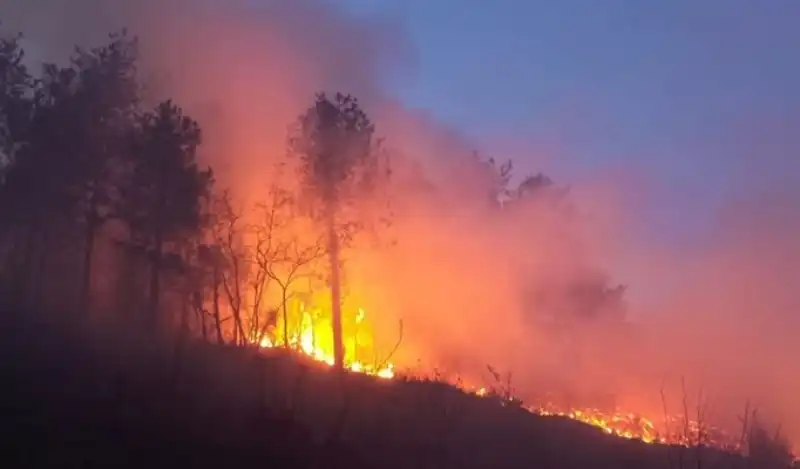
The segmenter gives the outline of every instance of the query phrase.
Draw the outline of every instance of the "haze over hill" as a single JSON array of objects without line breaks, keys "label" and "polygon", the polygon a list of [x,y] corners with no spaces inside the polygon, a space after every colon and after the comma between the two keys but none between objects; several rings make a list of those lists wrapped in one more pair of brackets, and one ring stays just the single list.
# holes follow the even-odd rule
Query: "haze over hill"
[{"label": "haze over hill", "polygon": [[[403,344],[394,359],[399,366],[440,366],[479,382],[487,364],[513,372],[517,392],[525,399],[550,391],[571,402],[585,398],[588,407],[610,395],[620,408],[662,415],[660,389],[666,389],[669,409],[680,410],[682,377],[693,409],[699,397],[713,408],[713,419],[732,425],[750,398],[770,420],[782,423],[791,436],[800,439],[800,376],[795,372],[800,346],[793,336],[800,322],[800,243],[800,206],[793,175],[771,177],[794,168],[791,145],[779,149],[758,140],[784,121],[759,120],[757,107],[746,122],[757,121],[764,133],[730,134],[732,147],[741,144],[759,157],[741,159],[739,174],[755,174],[752,185],[743,177],[707,219],[701,236],[689,245],[665,244],[651,235],[649,210],[683,191],[640,168],[619,164],[611,170],[584,170],[577,180],[556,179],[556,184],[570,186],[569,212],[549,199],[528,201],[501,213],[486,208],[486,200],[496,183],[471,151],[476,148],[501,163],[511,157],[525,168],[559,168],[553,158],[578,159],[563,152],[583,145],[566,141],[557,152],[513,135],[480,140],[436,119],[434,111],[410,107],[385,87],[386,76],[412,76],[423,65],[401,18],[354,18],[326,2],[206,2],[187,0],[49,0],[45,1],[7,0],[0,9],[5,28],[24,31],[34,61],[63,59],[75,43],[91,46],[103,42],[107,34],[125,27],[142,39],[141,73],[147,79],[149,99],[174,98],[202,123],[206,138],[200,157],[215,168],[219,182],[248,204],[264,197],[273,162],[285,154],[287,125],[307,108],[317,90],[342,91],[358,96],[394,157],[392,247],[361,244],[349,255],[348,286],[376,322],[376,337],[389,350],[394,342],[399,318],[404,322]],[[588,318],[569,288],[586,283],[611,287],[625,283],[627,301],[612,305],[614,310]],[[548,315],[570,318],[569,333],[553,333],[546,324]],[[632,326],[605,319],[626,311]],[[670,158],[668,143],[661,142],[652,153]],[[511,187],[525,175],[516,172]],[[509,147],[514,154],[498,154]]]}]

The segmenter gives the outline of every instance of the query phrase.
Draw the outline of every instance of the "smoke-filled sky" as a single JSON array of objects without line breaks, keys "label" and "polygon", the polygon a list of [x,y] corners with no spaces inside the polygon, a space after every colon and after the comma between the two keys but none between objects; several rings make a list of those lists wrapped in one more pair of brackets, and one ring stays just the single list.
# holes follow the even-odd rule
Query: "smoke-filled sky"
[{"label": "smoke-filled sky", "polygon": [[653,210],[651,222],[673,235],[701,225],[709,210],[741,184],[797,181],[800,119],[800,63],[796,51],[800,36],[796,21],[800,16],[800,4],[792,0],[753,1],[747,0],[679,0],[664,2],[569,0],[556,2],[503,0],[341,0],[355,14],[390,14],[402,17],[414,47],[416,66],[414,79],[395,82],[391,88],[407,102],[430,110],[433,114],[482,139],[486,148],[500,155],[508,145],[530,145],[554,153],[547,167],[567,181],[596,168],[634,167],[657,174],[667,195]]},{"label": "smoke-filled sky", "polygon": [[[650,2],[571,0],[555,2],[420,0],[327,0],[328,7],[373,22],[367,29],[384,30],[380,44],[359,44],[380,64],[379,82],[393,96],[472,137],[475,145],[496,158],[513,157],[521,171],[546,170],[569,184],[599,170],[648,172],[651,179],[646,210],[648,234],[678,241],[704,227],[708,214],[744,185],[766,187],[795,183],[800,168],[792,154],[800,152],[800,140],[794,130],[800,123],[800,89],[800,66],[795,51],[800,35],[793,21],[800,16],[800,4],[791,0],[760,2],[729,0]],[[280,0],[247,0],[252,4],[275,9]],[[36,10],[46,16],[47,6],[65,1],[42,1]],[[100,7],[109,15],[117,6]],[[107,5],[131,3],[112,0]]]},{"label": "smoke-filled sky", "polygon": [[[654,2],[571,0],[558,2],[422,0],[235,0],[2,0],[0,16],[6,26],[25,31],[32,58],[57,58],[77,43],[99,44],[106,33],[127,26],[142,38],[143,68],[152,93],[173,97],[199,119],[206,133],[205,155],[224,181],[252,199],[265,185],[267,161],[284,153],[287,127],[319,89],[349,91],[360,97],[390,146],[417,162],[442,191],[432,199],[416,189],[404,192],[397,226],[399,251],[365,269],[362,291],[383,315],[408,319],[406,342],[470,364],[493,363],[515,369],[528,384],[554,372],[568,385],[611,393],[646,387],[646,396],[658,398],[659,380],[685,375],[734,401],[748,395],[763,398],[800,434],[800,383],[794,370],[800,349],[792,333],[800,324],[800,185],[800,112],[800,59],[798,55],[800,4],[791,0],[724,0]],[[626,284],[643,341],[609,339],[605,331],[588,331],[584,341],[591,352],[580,365],[554,350],[530,322],[530,307],[522,301],[524,288],[563,285],[599,270]],[[584,215],[576,225],[568,223],[536,205],[499,218],[480,211],[474,202],[486,199],[469,152],[474,148],[501,160],[512,158],[521,172],[542,170],[573,188],[572,196]]]}]

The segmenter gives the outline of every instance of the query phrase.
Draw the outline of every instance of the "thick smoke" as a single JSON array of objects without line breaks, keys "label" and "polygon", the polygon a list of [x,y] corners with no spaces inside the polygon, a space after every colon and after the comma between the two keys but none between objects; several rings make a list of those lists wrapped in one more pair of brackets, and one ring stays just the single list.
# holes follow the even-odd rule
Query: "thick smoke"
[{"label": "thick smoke", "polygon": [[[357,94],[402,162],[396,167],[395,248],[356,253],[349,275],[351,285],[380,323],[379,333],[389,344],[395,339],[397,319],[404,319],[404,342],[397,359],[411,365],[416,360],[446,366],[473,377],[480,376],[487,363],[513,372],[522,397],[550,389],[574,396],[612,395],[619,404],[662,415],[660,389],[664,388],[671,411],[680,411],[682,377],[692,407],[700,390],[719,418],[736,416],[749,398],[794,433],[800,432],[800,408],[792,401],[800,392],[800,376],[795,363],[800,347],[794,339],[800,320],[800,214],[796,198],[784,195],[759,198],[739,193],[713,218],[701,241],[679,250],[640,236],[649,204],[642,190],[656,181],[645,174],[600,174],[575,183],[572,197],[577,213],[569,218],[547,204],[531,204],[500,214],[485,207],[489,186],[481,165],[471,156],[472,142],[421,112],[405,108],[385,92],[383,84],[390,75],[413,76],[414,54],[401,24],[389,18],[353,20],[334,8],[311,0],[253,2],[169,0],[5,0],[0,15],[7,25],[25,32],[33,60],[63,59],[73,44],[101,44],[106,34],[126,27],[142,38],[143,66],[153,97],[172,96],[202,122],[208,139],[203,155],[216,169],[223,184],[233,186],[240,197],[253,201],[262,196],[272,161],[284,154],[287,125],[309,104],[316,90],[342,91]],[[607,274],[630,286],[629,324],[577,323],[570,335],[555,336],[535,318],[540,316],[526,296],[528,288],[557,289],[576,279]]]}]

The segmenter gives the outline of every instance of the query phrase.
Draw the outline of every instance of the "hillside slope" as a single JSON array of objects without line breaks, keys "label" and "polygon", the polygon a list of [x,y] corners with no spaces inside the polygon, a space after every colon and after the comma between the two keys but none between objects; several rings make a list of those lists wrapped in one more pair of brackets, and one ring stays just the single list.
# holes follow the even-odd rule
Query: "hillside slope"
[{"label": "hillside slope", "polygon": [[363,375],[339,375],[317,364],[276,351],[268,355],[252,351],[188,342],[155,342],[112,328],[79,328],[37,316],[8,314],[0,336],[0,350],[5,358],[0,366],[2,422],[4,439],[3,467],[236,467],[243,464],[265,467],[487,468],[494,469],[528,467],[562,469],[606,467],[611,468],[747,468],[743,459],[709,450],[682,450],[615,438],[586,425],[564,419],[541,417],[464,393],[443,383],[376,380]]}]

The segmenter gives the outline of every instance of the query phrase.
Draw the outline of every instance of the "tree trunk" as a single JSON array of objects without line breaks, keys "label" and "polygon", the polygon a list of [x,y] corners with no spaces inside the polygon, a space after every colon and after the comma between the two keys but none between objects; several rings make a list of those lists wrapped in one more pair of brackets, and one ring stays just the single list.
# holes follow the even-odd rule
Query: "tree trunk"
[{"label": "tree trunk", "polygon": [[288,312],[287,309],[288,304],[287,295],[287,289],[281,284],[282,292],[282,311],[284,326],[284,347],[288,349],[290,347],[289,334]]},{"label": "tree trunk", "polygon": [[202,308],[198,310],[198,313],[200,317],[200,326],[201,324],[203,342],[207,342],[208,340],[207,334],[206,315],[206,311]]},{"label": "tree trunk", "polygon": [[153,256],[151,265],[150,280],[150,302],[148,310],[148,321],[147,326],[151,332],[156,332],[159,326],[159,318],[160,290],[160,276],[162,260],[162,255],[163,243],[160,234],[157,234],[155,239]]},{"label": "tree trunk", "polygon": [[96,233],[95,228],[95,224],[90,213],[87,223],[84,241],[83,266],[81,285],[80,307],[83,309],[83,315],[89,315],[91,307],[91,284],[92,266]]},{"label": "tree trunk", "polygon": [[224,344],[224,340],[221,327],[221,317],[219,297],[220,296],[219,292],[220,278],[218,268],[214,265],[213,276],[213,303],[215,326],[217,334],[217,339],[219,344]]},{"label": "tree trunk", "polygon": [[237,346],[242,345],[247,345],[247,337],[245,333],[242,321],[241,309],[242,305],[242,299],[240,281],[240,275],[239,262],[238,258],[235,258],[233,263],[234,277],[234,286],[233,297],[231,303],[235,302],[235,307],[232,303],[232,308],[235,322],[235,342]]},{"label": "tree trunk", "polygon": [[192,293],[192,299],[193,307],[198,317],[199,322],[201,329],[201,334],[203,342],[207,342],[207,334],[206,315],[207,313],[204,306],[204,298],[202,294],[196,290]]},{"label": "tree trunk", "polygon": [[180,334],[181,338],[188,336],[189,332],[189,300],[186,295],[181,295],[181,306],[180,329]]},{"label": "tree trunk", "polygon": [[340,370],[344,368],[345,352],[343,344],[342,318],[341,305],[341,279],[339,261],[339,243],[332,217],[328,227],[329,235],[329,257],[331,272],[330,284],[331,292],[331,302],[332,324],[334,355],[334,364],[336,368]]},{"label": "tree trunk", "polygon": [[33,280],[33,291],[34,305],[38,308],[46,308],[50,306],[44,300],[47,296],[44,289],[46,274],[47,261],[49,256],[50,238],[48,231],[42,230],[39,237],[40,245],[37,253],[37,257]]},{"label": "tree trunk", "polygon": [[26,303],[31,302],[33,296],[34,270],[34,265],[36,243],[35,242],[37,232],[35,226],[30,226],[27,231],[22,249],[21,258],[17,267],[21,273],[15,283],[17,287],[11,290],[15,292],[15,301]]}]

